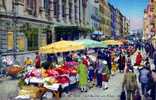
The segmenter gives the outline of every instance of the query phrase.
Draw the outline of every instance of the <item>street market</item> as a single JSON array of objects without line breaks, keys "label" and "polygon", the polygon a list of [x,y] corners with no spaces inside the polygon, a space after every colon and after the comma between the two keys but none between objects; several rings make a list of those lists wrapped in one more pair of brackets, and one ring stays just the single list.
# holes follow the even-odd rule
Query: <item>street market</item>
[{"label": "street market", "polygon": [[[19,94],[16,98],[33,98],[34,100],[37,98],[42,98],[43,94],[49,91],[55,96],[57,100],[60,98],[62,93],[64,92],[68,93],[71,90],[75,88],[82,88],[78,85],[82,77],[80,73],[83,68],[79,69],[79,68],[81,64],[86,66],[86,74],[89,79],[85,84],[86,91],[95,84],[95,78],[99,78],[94,75],[96,69],[94,65],[95,65],[99,58],[105,65],[109,63],[106,58],[107,57],[106,52],[111,55],[115,56],[115,58],[110,58],[112,59],[118,59],[119,54],[123,52],[133,54],[136,50],[133,46],[129,46],[129,48],[125,48],[123,43],[121,42],[108,42],[108,44],[106,44],[98,42],[88,42],[91,44],[84,45],[80,45],[81,41],[79,40],[78,44],[76,45],[71,42],[65,41],[56,42],[41,48],[39,52],[40,52],[40,56],[41,55],[47,56],[47,61],[39,65],[41,66],[35,67],[31,61],[28,61],[32,58],[26,59],[24,67],[20,67],[20,65],[13,65],[9,67],[7,67],[7,71],[9,75],[14,76],[18,76],[16,75],[20,74],[19,89]],[[103,72],[102,70],[103,76],[103,81],[108,81],[111,74],[115,73],[117,69],[117,60],[112,63],[115,64],[116,68],[114,68],[112,64],[112,66],[112,70],[108,68]],[[59,54],[57,53],[62,53],[63,60],[59,63],[56,56],[56,58],[52,60],[52,58],[51,54]],[[59,46],[60,45],[58,44],[62,42],[65,44],[63,46]],[[93,52],[89,54],[88,52],[90,51],[93,50]],[[67,55],[63,54],[64,52],[68,52]],[[112,47],[109,47],[105,45],[112,45]],[[90,86],[87,86],[88,81]],[[106,90],[109,87],[105,86]],[[118,45],[114,47],[113,48],[114,45]],[[90,66],[92,66],[91,68],[90,70]],[[41,58],[37,59],[40,60]],[[92,40],[87,40],[90,41]],[[129,44],[124,44],[127,45]],[[38,61],[41,62],[43,61]],[[101,86],[103,85],[98,85]]]},{"label": "street market", "polygon": [[156,100],[156,0],[76,0],[0,0],[0,100]]}]

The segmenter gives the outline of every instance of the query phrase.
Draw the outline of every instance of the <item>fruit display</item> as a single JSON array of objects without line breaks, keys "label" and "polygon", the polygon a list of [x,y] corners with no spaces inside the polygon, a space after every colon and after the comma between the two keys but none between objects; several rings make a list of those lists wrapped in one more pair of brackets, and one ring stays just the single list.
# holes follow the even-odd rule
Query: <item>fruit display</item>
[{"label": "fruit display", "polygon": [[44,81],[49,85],[51,85],[55,83],[58,83],[58,79],[57,81],[54,77],[46,77],[48,78],[44,78]]},{"label": "fruit display", "polygon": [[[76,77],[77,73],[77,71],[76,67],[74,67],[63,64],[64,65],[60,65],[59,67],[47,69],[42,68],[38,69],[33,68],[32,70],[27,71],[23,79],[25,81],[21,81],[24,82],[24,86],[22,82],[22,85],[20,89],[21,89],[19,93],[19,95],[24,95],[26,94],[31,96],[32,97],[36,97],[39,90],[35,87],[32,87],[30,86],[30,90],[27,85],[27,84],[31,84],[34,85],[32,84],[37,84],[41,85],[46,88],[48,89],[46,86],[50,87],[54,87],[49,89],[51,89],[57,90],[60,88],[55,87],[56,84],[60,86],[62,86],[62,88],[68,87],[70,84],[71,83],[76,82],[76,79],[77,78],[72,78],[75,79],[74,81],[72,80],[71,82],[70,77]],[[25,84],[27,87],[26,88],[27,89],[23,88],[22,87],[25,87]]]},{"label": "fruit display", "polygon": [[70,81],[68,77],[66,76],[59,76],[55,79],[59,82],[58,83],[62,84],[69,83],[70,83]]},{"label": "fruit display", "polygon": [[38,69],[34,69],[26,73],[26,78],[33,77],[41,77],[41,71]]},{"label": "fruit display", "polygon": [[61,67],[56,69],[59,73],[60,75],[64,74],[75,75],[77,74],[76,68],[74,67],[63,66]]},{"label": "fruit display", "polygon": [[54,76],[55,77],[59,75],[58,71],[57,71],[54,69],[49,69],[45,72],[47,72],[48,76]]}]

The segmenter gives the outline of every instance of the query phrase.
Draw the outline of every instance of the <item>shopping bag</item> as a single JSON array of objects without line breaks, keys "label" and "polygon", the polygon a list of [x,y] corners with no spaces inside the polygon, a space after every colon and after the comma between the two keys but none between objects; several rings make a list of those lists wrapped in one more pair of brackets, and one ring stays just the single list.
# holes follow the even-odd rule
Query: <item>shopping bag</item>
[{"label": "shopping bag", "polygon": [[120,100],[126,100],[126,96],[125,91],[122,91],[120,96]]},{"label": "shopping bag", "polygon": [[102,74],[102,79],[104,82],[108,82],[109,80],[109,76],[106,74]]},{"label": "shopping bag", "polygon": [[141,96],[139,91],[137,90],[135,93],[135,94],[133,98],[133,100],[141,100]]}]

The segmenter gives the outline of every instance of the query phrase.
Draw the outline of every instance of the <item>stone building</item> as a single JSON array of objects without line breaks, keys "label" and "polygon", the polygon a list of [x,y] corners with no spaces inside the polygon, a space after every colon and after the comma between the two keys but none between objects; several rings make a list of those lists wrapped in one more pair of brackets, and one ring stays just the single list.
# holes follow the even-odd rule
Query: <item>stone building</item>
[{"label": "stone building", "polygon": [[109,8],[111,12],[111,34],[112,38],[114,38],[121,37],[122,35],[122,37],[128,34],[129,32],[129,23],[130,23],[128,19],[121,13],[121,11],[116,8],[111,4],[109,2]]},{"label": "stone building", "polygon": [[89,24],[93,31],[98,31],[100,28],[100,22],[101,20],[99,8],[99,1],[97,0],[89,0],[88,3],[88,10],[89,8],[88,13],[89,16],[88,17],[89,20]]},{"label": "stone building", "polygon": [[111,12],[109,8],[107,0],[99,0],[100,13],[101,17],[100,29],[105,35],[110,36],[111,36]]},{"label": "stone building", "polygon": [[154,36],[156,32],[156,0],[149,0],[149,2],[146,9],[144,11],[144,33],[143,31],[144,35],[144,39],[146,40],[152,38],[152,36]]},{"label": "stone building", "polygon": [[[41,46],[48,44],[56,40],[60,40],[61,38],[66,39],[77,39],[81,35],[80,33],[84,32],[84,28],[83,30],[82,27],[87,27],[88,25],[87,18],[87,14],[88,0],[0,0],[0,39],[0,48],[3,52],[8,50],[8,45],[13,45],[12,50],[14,48],[19,49],[20,43],[18,42],[23,42],[29,51],[30,50],[36,50]],[[10,37],[16,43],[10,44],[10,42],[11,42]],[[18,35],[19,33],[24,35]],[[10,33],[11,32],[13,32],[13,35]],[[9,35],[8,34],[9,31]]]}]

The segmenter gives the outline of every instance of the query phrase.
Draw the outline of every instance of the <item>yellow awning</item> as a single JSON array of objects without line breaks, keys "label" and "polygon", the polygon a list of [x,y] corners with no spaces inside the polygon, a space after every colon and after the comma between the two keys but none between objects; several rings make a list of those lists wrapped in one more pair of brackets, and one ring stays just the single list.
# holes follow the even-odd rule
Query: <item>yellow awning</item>
[{"label": "yellow awning", "polygon": [[103,44],[110,45],[123,45],[123,42],[116,40],[106,40],[101,42],[105,43]]},{"label": "yellow awning", "polygon": [[40,48],[40,52],[43,53],[57,53],[62,52],[73,51],[80,50],[85,48],[85,46],[76,42],[70,41],[63,41],[65,40],[57,42],[56,42],[46,46]]}]

